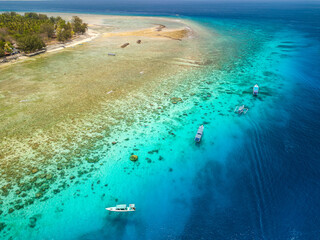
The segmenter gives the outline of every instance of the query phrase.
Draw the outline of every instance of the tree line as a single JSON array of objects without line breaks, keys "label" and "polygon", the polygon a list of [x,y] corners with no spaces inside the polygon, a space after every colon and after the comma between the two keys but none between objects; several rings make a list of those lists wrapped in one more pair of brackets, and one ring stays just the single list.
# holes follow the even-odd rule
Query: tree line
[{"label": "tree line", "polygon": [[22,15],[15,12],[6,12],[1,14],[0,15],[0,57],[14,53],[15,48],[27,53],[33,52],[41,49],[45,47],[47,42],[56,39],[60,42],[64,42],[71,39],[76,34],[83,34],[86,32],[88,25],[82,21],[82,19],[76,16],[73,16],[71,22],[66,21],[59,17],[49,17],[45,14],[29,13],[25,13]]}]

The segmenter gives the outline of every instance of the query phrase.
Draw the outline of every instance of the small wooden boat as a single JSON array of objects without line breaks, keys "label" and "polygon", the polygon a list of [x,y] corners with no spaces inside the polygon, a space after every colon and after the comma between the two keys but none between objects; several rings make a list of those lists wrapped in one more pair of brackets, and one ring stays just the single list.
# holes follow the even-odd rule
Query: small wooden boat
[{"label": "small wooden boat", "polygon": [[201,140],[203,133],[204,127],[202,124],[198,129],[197,133],[195,137],[195,142],[199,143]]},{"label": "small wooden boat", "polygon": [[119,205],[114,206],[116,207],[112,207],[106,208],[106,210],[114,212],[131,212],[135,211],[136,207],[135,209],[135,204],[129,204],[129,206],[128,208],[126,204],[121,204]]},{"label": "small wooden boat", "polygon": [[126,43],[122,45],[121,48],[124,48],[128,46],[129,44],[130,43]]},{"label": "small wooden boat", "polygon": [[256,96],[257,96],[259,91],[259,87],[256,83],[256,85],[254,85],[253,90],[253,95]]},{"label": "small wooden boat", "polygon": [[248,109],[247,107],[246,109],[244,105],[241,106],[237,106],[234,111],[235,112],[239,114],[237,115],[246,114],[248,110]]}]

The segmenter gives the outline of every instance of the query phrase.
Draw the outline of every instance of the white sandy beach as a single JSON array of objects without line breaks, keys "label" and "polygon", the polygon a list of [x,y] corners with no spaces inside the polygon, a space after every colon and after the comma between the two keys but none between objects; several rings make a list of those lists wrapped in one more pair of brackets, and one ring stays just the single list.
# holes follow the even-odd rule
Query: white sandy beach
[{"label": "white sandy beach", "polygon": [[[180,19],[175,19],[156,17],[125,16],[101,15],[84,14],[62,13],[51,13],[43,12],[44,14],[55,17],[60,16],[69,22],[75,15],[80,17],[84,22],[88,23],[88,29],[86,33],[82,35],[77,35],[70,41],[59,43],[55,42],[47,45],[45,53],[40,55],[61,51],[67,48],[73,47],[87,43],[101,36],[114,39],[116,37],[120,38],[124,40],[133,36],[137,36],[151,38],[180,40],[185,37],[189,37],[193,35],[193,31],[189,26],[183,25]],[[21,54],[10,57],[7,57],[7,62],[0,62],[0,66],[6,66],[30,58]],[[166,22],[166,26],[163,25],[164,28],[159,31],[159,27],[163,21]]]}]

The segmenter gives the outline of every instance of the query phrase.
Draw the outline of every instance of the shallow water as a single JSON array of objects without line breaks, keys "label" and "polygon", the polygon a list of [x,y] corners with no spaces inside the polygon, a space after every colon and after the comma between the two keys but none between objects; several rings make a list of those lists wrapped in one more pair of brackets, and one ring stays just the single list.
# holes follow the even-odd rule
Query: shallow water
[{"label": "shallow water", "polygon": [[[7,225],[0,233],[4,238],[23,239],[317,239],[319,232],[320,190],[319,153],[319,89],[318,85],[319,43],[315,26],[306,32],[302,30],[303,22],[296,23],[271,20],[204,18],[190,18],[209,31],[197,51],[207,63],[201,67],[183,69],[172,75],[160,75],[161,81],[141,81],[143,85],[120,100],[101,100],[98,110],[85,118],[75,118],[76,124],[82,126],[78,131],[88,135],[87,141],[78,146],[78,151],[61,153],[62,147],[56,148],[53,161],[37,174],[39,183],[40,174],[54,174],[54,179],[47,179],[49,187],[40,199],[35,199],[34,203],[7,215],[8,205],[2,206],[1,221]],[[137,211],[132,214],[107,213],[104,208],[118,203],[136,203]],[[96,47],[85,46],[71,53],[59,53],[49,57],[42,63],[44,68],[52,69],[50,61],[58,63],[69,54],[80,54]],[[193,138],[200,123],[206,125],[201,145],[195,145]],[[232,111],[239,104],[244,104],[250,109],[246,115],[238,116]],[[22,198],[14,194],[1,198],[6,204],[17,201]],[[260,87],[260,94],[256,98],[252,96],[252,86],[257,83]],[[70,139],[65,147],[66,151],[80,140]],[[134,163],[128,160],[132,153],[139,155],[139,160]],[[104,115],[113,110],[115,117],[112,121]],[[177,104],[170,103],[173,97],[182,98]],[[129,83],[125,82],[116,87],[120,90]],[[33,196],[40,190],[33,184]],[[25,67],[35,69],[32,63],[26,63]],[[30,227],[33,216],[36,220],[35,226]],[[86,54],[96,55],[95,50]],[[65,127],[70,127],[70,123],[65,123]],[[97,52],[102,43],[98,43]],[[207,37],[213,40],[208,43]],[[12,67],[19,69],[19,65]]]}]

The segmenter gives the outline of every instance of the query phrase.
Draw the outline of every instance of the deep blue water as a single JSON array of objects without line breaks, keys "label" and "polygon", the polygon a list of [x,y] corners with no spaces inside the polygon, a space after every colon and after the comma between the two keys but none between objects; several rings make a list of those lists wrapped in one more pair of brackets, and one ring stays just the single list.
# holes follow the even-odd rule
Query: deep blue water
[{"label": "deep blue water", "polygon": [[[271,31],[281,28],[289,28],[302,33],[305,38],[305,44],[298,43],[285,51],[292,53],[288,64],[279,68],[283,75],[283,80],[289,83],[291,91],[282,92],[272,104],[259,105],[267,111],[273,112],[274,116],[259,116],[251,122],[242,144],[233,146],[233,152],[226,157],[227,166],[216,162],[214,153],[207,153],[210,160],[199,173],[195,184],[199,187],[201,194],[193,199],[194,206],[200,203],[203,207],[194,209],[182,235],[181,239],[320,239],[320,182],[320,137],[319,133],[320,125],[319,103],[320,93],[319,82],[320,70],[318,66],[320,60],[319,49],[319,9],[310,10],[308,17],[297,10],[295,17],[291,16],[287,19],[283,16],[278,19],[278,13],[266,10],[261,18],[251,12],[247,17],[241,18],[235,14],[230,21],[238,21],[247,20],[249,25],[256,16],[255,24],[272,23]],[[298,39],[293,38],[287,43],[291,44]]]},{"label": "deep blue water", "polygon": [[[223,168],[215,163],[206,165],[199,174],[197,184],[204,186],[202,195],[194,199],[194,205],[200,204],[208,207],[195,209],[186,227],[181,239],[320,239],[320,202],[320,185],[319,181],[320,175],[320,153],[319,130],[320,126],[319,111],[319,106],[316,106],[319,99],[319,68],[315,65],[320,59],[315,46],[312,50],[304,52],[297,61],[295,67],[287,70],[290,78],[296,86],[290,101],[279,101],[272,107],[280,111],[285,110],[284,114],[280,114],[271,124],[268,119],[252,126],[257,128],[250,130],[248,137],[240,148],[235,148],[234,153],[227,156],[230,166],[225,167],[230,177],[226,182],[223,176],[215,175]],[[227,208],[214,207],[225,200],[216,196],[216,191],[212,188],[217,188],[226,194],[232,202]],[[248,164],[244,169],[234,166]]]},{"label": "deep blue water", "polygon": [[[135,6],[131,4],[82,3],[77,5],[67,2],[0,2],[0,10],[29,11],[60,11],[68,12],[137,14],[154,15],[167,15],[180,14],[227,35],[233,35],[232,24],[251,25],[247,29],[239,27],[239,31],[253,31],[259,28],[272,38],[276,38],[273,32],[283,29],[284,32],[291,32],[291,43],[280,43],[288,46],[284,49],[288,53],[282,55],[285,63],[279,65],[279,87],[284,84],[284,91],[269,91],[270,96],[256,106],[260,108],[255,113],[256,118],[249,118],[241,140],[223,139],[227,152],[224,156],[222,147],[217,154],[215,145],[194,157],[206,163],[199,169],[195,168],[194,178],[185,181],[192,184],[191,203],[185,205],[194,207],[188,216],[180,216],[175,210],[168,224],[168,234],[163,235],[166,230],[160,231],[155,223],[147,229],[139,228],[128,230],[138,221],[121,218],[115,219],[116,229],[111,233],[106,229],[87,233],[80,239],[140,239],[169,239],[320,239],[320,86],[320,4],[247,4],[243,5],[239,4],[195,4],[191,11],[190,4],[139,4]],[[180,234],[174,234],[176,227],[169,228],[169,225],[182,225]],[[164,190],[175,192],[169,185],[163,185]],[[171,214],[163,209],[159,213],[167,216]],[[177,190],[182,191],[183,185]],[[232,131],[238,131],[233,126]],[[292,32],[296,32],[297,40],[295,36]]]}]

